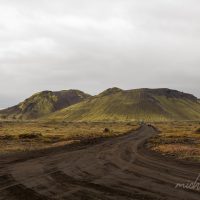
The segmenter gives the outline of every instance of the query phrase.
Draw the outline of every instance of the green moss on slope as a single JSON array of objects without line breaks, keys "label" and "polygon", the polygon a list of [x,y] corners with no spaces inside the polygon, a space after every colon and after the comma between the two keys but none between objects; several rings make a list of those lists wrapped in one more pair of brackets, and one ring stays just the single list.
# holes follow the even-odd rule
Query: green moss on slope
[{"label": "green moss on slope", "polygon": [[64,90],[62,91],[55,92],[49,91],[45,91],[37,93],[32,96],[21,103],[13,107],[0,111],[0,116],[1,118],[12,119],[33,119],[38,118],[56,111],[82,101],[91,96],[78,90]]},{"label": "green moss on slope", "polygon": [[126,91],[116,88],[112,88],[114,89],[109,89],[98,95],[78,104],[69,107],[58,112],[56,112],[52,115],[50,115],[48,119],[52,119],[72,121],[112,121],[141,120],[152,121],[175,120],[187,120],[200,119],[200,104],[194,96],[173,90],[165,89],[142,89],[130,90]]}]

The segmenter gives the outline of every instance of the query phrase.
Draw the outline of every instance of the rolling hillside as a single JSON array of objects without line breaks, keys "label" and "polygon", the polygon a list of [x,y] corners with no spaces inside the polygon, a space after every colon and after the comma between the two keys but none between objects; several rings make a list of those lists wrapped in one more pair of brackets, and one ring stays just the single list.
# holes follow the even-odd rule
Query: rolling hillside
[{"label": "rolling hillside", "polygon": [[35,94],[29,98],[15,106],[5,109],[0,111],[0,118],[3,119],[33,119],[38,118],[61,109],[77,103],[82,101],[91,96],[78,90],[64,90],[62,91],[55,92],[49,91],[43,91]]},{"label": "rolling hillside", "polygon": [[77,104],[61,110],[50,115],[47,119],[74,121],[116,121],[143,120],[150,121],[154,120],[158,121],[162,120],[191,120],[200,119],[200,104],[198,100],[195,96],[174,90],[166,89],[144,89],[126,90],[122,90],[118,88],[112,88],[107,90],[96,96],[90,98],[82,102]]}]

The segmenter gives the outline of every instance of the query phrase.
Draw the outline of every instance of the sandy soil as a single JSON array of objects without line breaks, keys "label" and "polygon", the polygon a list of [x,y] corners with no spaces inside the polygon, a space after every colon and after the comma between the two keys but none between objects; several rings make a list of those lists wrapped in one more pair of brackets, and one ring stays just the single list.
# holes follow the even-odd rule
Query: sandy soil
[{"label": "sandy soil", "polygon": [[84,200],[127,200],[131,199],[138,200],[144,200],[169,199],[177,200],[181,199],[190,200],[200,199],[200,192],[175,188],[176,183],[185,183],[189,180],[194,181],[198,175],[200,169],[199,165],[188,163],[180,163],[176,161],[171,161],[146,150],[144,146],[146,139],[157,133],[152,127],[144,126],[136,131],[127,135],[106,140],[94,145],[88,144],[58,148],[53,148],[45,152],[40,151],[32,153],[25,153],[13,155],[0,156],[0,200],[4,199],[9,200],[45,200],[49,199]]}]

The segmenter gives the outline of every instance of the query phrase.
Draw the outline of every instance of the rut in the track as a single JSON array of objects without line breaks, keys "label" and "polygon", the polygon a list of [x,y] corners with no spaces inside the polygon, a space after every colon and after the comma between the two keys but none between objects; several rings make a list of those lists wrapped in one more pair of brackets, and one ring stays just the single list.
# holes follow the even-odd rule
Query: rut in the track
[{"label": "rut in the track", "polygon": [[[16,181],[15,180],[10,174],[6,174],[0,177],[0,186],[1,190],[0,191],[0,199],[15,200],[26,200],[24,199],[31,200],[50,200],[50,198],[48,198],[40,194],[39,194],[33,190],[21,184]],[[4,188],[6,189],[1,189]]]}]

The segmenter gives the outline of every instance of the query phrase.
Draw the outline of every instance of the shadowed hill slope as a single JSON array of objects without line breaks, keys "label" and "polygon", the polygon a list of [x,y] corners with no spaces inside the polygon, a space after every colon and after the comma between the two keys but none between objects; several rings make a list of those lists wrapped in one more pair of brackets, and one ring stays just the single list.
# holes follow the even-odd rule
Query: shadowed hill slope
[{"label": "shadowed hill slope", "polygon": [[62,91],[53,92],[51,91],[43,91],[35,94],[29,98],[15,106],[5,109],[0,111],[0,118],[7,119],[33,119],[38,118],[61,109],[80,102],[84,100],[89,97],[91,96],[80,91],[78,90],[64,90]]},{"label": "shadowed hill slope", "polygon": [[163,120],[191,120],[200,119],[200,104],[197,98],[193,95],[181,92],[175,90],[165,89],[144,89],[126,90],[122,90],[118,88],[111,88],[95,96],[90,98],[82,102],[59,111],[54,113],[48,117],[48,119],[74,121],[108,121],[135,120],[148,120],[146,121],[154,120],[158,121]]}]

